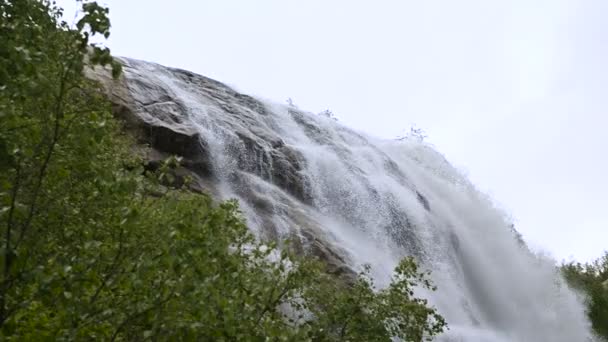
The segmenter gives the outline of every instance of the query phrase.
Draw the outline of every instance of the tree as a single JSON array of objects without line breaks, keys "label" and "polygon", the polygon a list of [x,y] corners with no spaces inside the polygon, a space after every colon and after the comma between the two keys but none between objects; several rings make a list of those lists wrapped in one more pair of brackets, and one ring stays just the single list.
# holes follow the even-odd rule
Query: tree
[{"label": "tree", "polygon": [[583,264],[572,262],[562,264],[561,269],[568,283],[574,288],[581,291],[586,297],[587,313],[595,332],[600,336],[608,340],[608,252],[605,252],[603,256],[592,262]]},{"label": "tree", "polygon": [[275,340],[366,340],[372,337],[359,323],[374,329],[377,340],[389,340],[394,335],[417,341],[438,334],[446,323],[424,300],[412,296],[414,285],[431,286],[409,258],[397,270],[393,285],[378,291],[364,272],[353,286],[327,275],[319,261],[291,254],[287,249],[279,250],[275,243],[259,241],[250,233],[234,201],[216,204],[207,195],[190,192],[186,185],[175,186],[169,181],[180,158],[169,158],[157,171],[146,171],[143,159],[131,148],[135,142],[122,128],[97,85],[83,76],[83,69],[95,65],[109,66],[117,78],[121,67],[113,60],[108,49],[88,42],[93,35],[109,36],[108,10],[92,2],[83,2],[83,16],[72,30],[60,19],[62,10],[48,1],[18,0],[0,2],[0,299],[0,335],[3,340],[246,340],[250,341]]},{"label": "tree", "polygon": [[94,3],[83,3],[83,17],[78,21],[76,30],[68,30],[67,23],[58,21],[63,11],[47,1],[3,1],[0,5],[0,85],[0,107],[2,118],[0,129],[0,158],[2,165],[1,221],[3,225],[2,244],[2,265],[0,289],[0,326],[18,309],[9,300],[9,293],[19,290],[20,281],[31,274],[32,270],[26,268],[31,257],[31,240],[37,239],[43,227],[51,218],[48,213],[55,203],[51,180],[66,174],[69,170],[58,165],[70,157],[66,149],[79,147],[70,143],[84,143],[68,139],[72,129],[82,128],[84,133],[98,133],[90,128],[104,122],[104,117],[99,114],[95,98],[99,96],[85,88],[87,81],[81,76],[87,57],[91,65],[112,65],[115,77],[120,73],[120,65],[113,61],[107,48],[89,44],[89,37],[100,34],[107,38],[110,27],[106,9]]},{"label": "tree", "polygon": [[430,340],[445,329],[447,323],[434,309],[429,307],[426,300],[414,297],[413,290],[415,286],[421,286],[431,290],[435,289],[427,278],[427,274],[419,270],[414,260],[410,257],[402,260],[396,268],[391,284],[386,289],[378,290],[374,287],[373,281],[369,274],[370,270],[368,266],[359,275],[353,285],[347,285],[329,280],[320,282],[320,286],[311,288],[314,293],[310,294],[312,305],[308,307],[315,315],[316,319],[311,322],[313,341],[389,341],[396,337],[404,341],[417,341]]}]

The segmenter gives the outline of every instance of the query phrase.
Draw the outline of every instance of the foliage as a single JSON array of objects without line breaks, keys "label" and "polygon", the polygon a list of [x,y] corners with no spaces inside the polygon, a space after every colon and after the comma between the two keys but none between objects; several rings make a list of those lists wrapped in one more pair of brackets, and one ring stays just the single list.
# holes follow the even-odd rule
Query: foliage
[{"label": "foliage", "polygon": [[312,288],[317,294],[309,295],[313,306],[309,307],[317,319],[312,323],[313,329],[313,341],[390,341],[392,337],[398,337],[405,341],[421,341],[425,339],[431,340],[432,336],[442,332],[447,322],[432,308],[428,307],[426,300],[413,297],[413,290],[415,286],[421,286],[434,290],[425,273],[419,271],[417,266],[412,258],[404,258],[396,268],[393,279],[389,287],[380,291],[376,291],[367,266],[359,275],[354,284],[347,286],[328,279],[320,283],[319,288]]},{"label": "foliage", "polygon": [[587,296],[587,313],[595,332],[608,341],[608,251],[603,256],[592,262],[584,264],[572,262],[563,264],[561,269],[570,286],[582,291]]},{"label": "foliage", "polygon": [[418,341],[441,332],[446,323],[426,301],[413,296],[414,286],[432,287],[425,275],[418,270],[412,259],[405,259],[397,268],[393,282],[387,289],[377,290],[365,271],[350,285],[327,275],[318,261],[296,257],[286,250],[279,251],[275,244],[258,242],[248,230],[233,200],[215,206],[208,196],[165,185],[179,159],[173,157],[154,173],[144,171],[143,162],[129,147],[134,144],[121,128],[96,85],[82,76],[86,65],[110,65],[116,77],[121,70],[106,48],[89,45],[89,38],[97,34],[109,36],[108,10],[91,1],[83,3],[83,16],[72,30],[61,20],[61,10],[45,0],[0,1],[0,315],[0,339],[5,340],[195,340],[212,341],[241,340],[388,341],[396,335],[408,341]]},{"label": "foliage", "polygon": [[57,234],[48,228],[64,218],[61,209],[69,209],[60,201],[67,201],[62,195],[81,184],[74,184],[84,178],[95,176],[97,164],[89,165],[84,161],[74,159],[78,154],[104,152],[104,130],[99,128],[108,119],[100,107],[91,105],[99,102],[97,92],[85,87],[87,83],[82,76],[86,55],[90,60],[90,64],[114,66],[113,72],[117,76],[121,67],[110,58],[109,50],[98,46],[89,47],[88,38],[96,34],[109,35],[109,20],[103,20],[108,11],[93,3],[83,3],[83,15],[78,24],[79,30],[68,30],[66,22],[58,22],[62,11],[45,1],[3,1],[0,5],[0,83],[0,118],[0,159],[2,163],[0,181],[0,219],[3,225],[2,246],[2,282],[0,286],[0,323],[4,323],[21,303],[12,303],[9,296],[15,291],[26,291],[19,287],[20,281],[38,272],[39,268],[28,269],[35,257],[31,251],[39,247],[46,234]]}]

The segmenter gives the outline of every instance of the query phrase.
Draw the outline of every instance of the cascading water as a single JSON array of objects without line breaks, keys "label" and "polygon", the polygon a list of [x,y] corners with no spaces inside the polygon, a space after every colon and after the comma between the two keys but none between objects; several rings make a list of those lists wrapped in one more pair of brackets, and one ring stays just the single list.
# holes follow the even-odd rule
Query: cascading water
[{"label": "cascading water", "polygon": [[400,257],[412,254],[427,268],[433,270],[432,278],[439,289],[425,294],[449,323],[449,331],[437,339],[443,341],[589,341],[590,335],[583,307],[576,295],[565,286],[552,263],[533,255],[515,236],[505,215],[430,146],[413,138],[398,142],[376,139],[349,129],[329,118],[307,113],[292,107],[268,103],[241,94],[222,84],[188,72],[130,59],[123,59],[127,87],[140,116],[151,122],[159,111],[170,112],[197,130],[209,162],[214,192],[222,198],[238,198],[250,226],[261,235],[298,237],[304,240],[322,239],[337,258],[352,268],[369,262],[378,284],[385,284]]}]

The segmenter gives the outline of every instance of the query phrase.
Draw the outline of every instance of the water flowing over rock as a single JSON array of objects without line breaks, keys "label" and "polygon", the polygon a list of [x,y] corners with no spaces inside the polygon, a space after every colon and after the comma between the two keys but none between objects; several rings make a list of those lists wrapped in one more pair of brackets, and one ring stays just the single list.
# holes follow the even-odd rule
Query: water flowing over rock
[{"label": "water flowing over rock", "polygon": [[448,321],[450,328],[438,341],[589,341],[589,329],[581,302],[565,285],[553,264],[529,253],[513,233],[512,225],[503,213],[429,145],[418,140],[384,141],[356,132],[325,116],[311,114],[287,105],[269,103],[241,93],[217,81],[186,71],[130,59],[121,59],[124,65],[124,77],[114,83],[104,70],[91,71],[90,76],[101,81],[113,104],[116,115],[122,118],[141,143],[149,145],[148,159],[151,166],[174,153],[184,158],[182,174],[193,175],[195,189],[211,193],[218,199],[238,198],[250,227],[262,238],[291,238],[303,252],[314,254],[326,260],[335,274],[348,275],[366,262],[372,266],[373,274],[379,284],[386,284],[397,261],[405,255],[415,255],[421,264],[432,271],[438,291],[430,293],[422,292]]}]

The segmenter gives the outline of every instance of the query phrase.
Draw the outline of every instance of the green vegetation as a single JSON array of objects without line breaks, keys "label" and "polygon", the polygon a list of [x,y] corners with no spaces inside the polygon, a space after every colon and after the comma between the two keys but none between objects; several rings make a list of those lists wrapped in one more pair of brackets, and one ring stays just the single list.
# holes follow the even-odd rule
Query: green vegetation
[{"label": "green vegetation", "polygon": [[112,60],[108,49],[90,44],[91,36],[109,37],[108,10],[92,2],[84,2],[82,16],[74,29],[61,21],[61,10],[48,1],[24,0],[0,0],[0,340],[145,340],[260,341],[264,340],[331,341],[389,341],[393,335],[408,341],[421,341],[442,332],[446,324],[442,317],[422,299],[413,296],[414,286],[432,288],[425,273],[420,271],[410,257],[403,260],[396,269],[391,286],[377,291],[365,269],[350,285],[325,273],[319,261],[294,256],[286,250],[278,250],[275,244],[258,242],[248,231],[234,201],[214,205],[207,196],[168,186],[166,181],[179,158],[171,158],[156,172],[145,172],[141,158],[130,148],[135,143],[125,134],[96,85],[82,76],[87,64],[110,66],[115,77],[120,76],[120,65]]},{"label": "green vegetation", "polygon": [[603,256],[593,262],[584,264],[572,262],[562,265],[561,268],[564,275],[570,286],[581,291],[586,296],[587,304],[587,313],[593,328],[596,333],[608,341],[608,251]]}]

